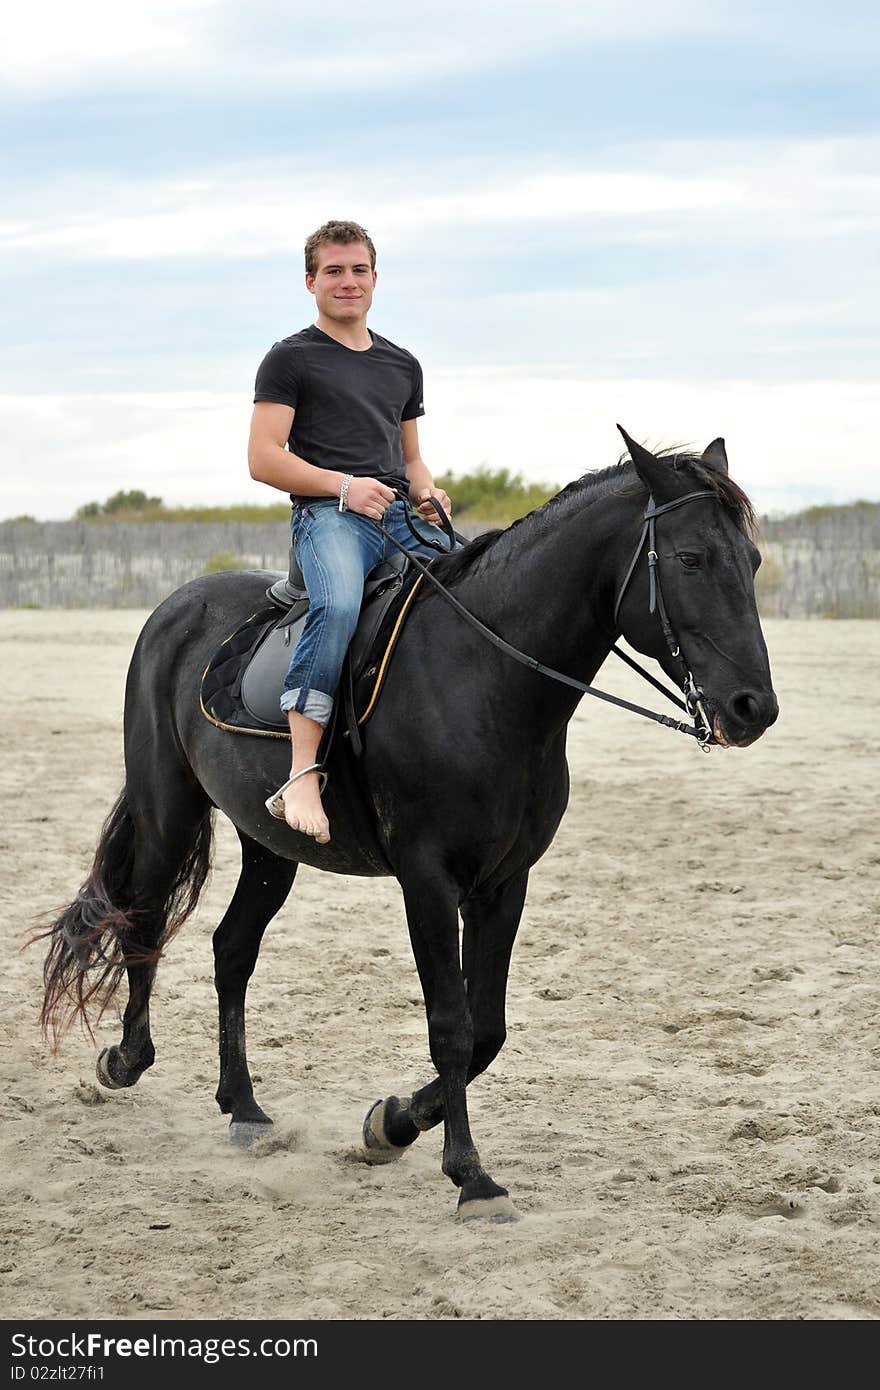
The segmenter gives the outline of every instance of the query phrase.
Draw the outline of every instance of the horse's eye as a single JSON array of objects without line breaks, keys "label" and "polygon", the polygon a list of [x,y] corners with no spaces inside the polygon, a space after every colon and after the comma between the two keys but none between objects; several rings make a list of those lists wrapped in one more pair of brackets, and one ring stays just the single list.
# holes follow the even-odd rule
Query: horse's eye
[{"label": "horse's eye", "polygon": [[679,552],[679,558],[683,566],[688,569],[698,569],[701,565],[701,556],[693,552]]}]

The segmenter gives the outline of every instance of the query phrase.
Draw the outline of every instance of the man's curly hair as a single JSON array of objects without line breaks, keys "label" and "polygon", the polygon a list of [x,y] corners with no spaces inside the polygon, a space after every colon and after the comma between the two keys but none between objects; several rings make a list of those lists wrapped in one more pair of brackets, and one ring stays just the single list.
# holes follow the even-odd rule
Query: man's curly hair
[{"label": "man's curly hair", "polygon": [[371,270],[376,268],[376,252],[375,247],[367,231],[355,221],[332,220],[325,223],[308,237],[305,243],[305,267],[307,275],[315,275],[318,267],[318,253],[321,246],[332,244],[341,244],[346,245],[360,242],[366,245],[370,254]]}]

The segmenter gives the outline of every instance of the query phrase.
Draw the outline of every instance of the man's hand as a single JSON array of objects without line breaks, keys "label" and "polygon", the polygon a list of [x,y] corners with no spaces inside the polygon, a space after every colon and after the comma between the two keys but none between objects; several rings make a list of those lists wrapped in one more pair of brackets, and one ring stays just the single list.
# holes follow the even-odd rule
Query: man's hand
[{"label": "man's hand", "polygon": [[385,511],[397,498],[393,490],[376,479],[371,478],[353,477],[349,486],[346,502],[346,509],[368,517],[372,519],[381,521]]},{"label": "man's hand", "polygon": [[421,516],[432,524],[442,526],[441,521],[435,509],[427,499],[434,497],[449,517],[452,512],[452,506],[449,496],[442,488],[432,487],[419,490],[414,500],[418,511]]}]

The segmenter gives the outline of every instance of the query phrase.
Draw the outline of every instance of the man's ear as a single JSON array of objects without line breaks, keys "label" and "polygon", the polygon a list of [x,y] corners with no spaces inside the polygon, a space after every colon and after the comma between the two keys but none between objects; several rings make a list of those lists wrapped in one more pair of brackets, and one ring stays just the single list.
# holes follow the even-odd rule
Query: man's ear
[{"label": "man's ear", "polygon": [[681,493],[681,487],[672,468],[663,460],[658,458],[633,439],[619,423],[617,427],[625,442],[637,474],[656,502],[669,501]]}]

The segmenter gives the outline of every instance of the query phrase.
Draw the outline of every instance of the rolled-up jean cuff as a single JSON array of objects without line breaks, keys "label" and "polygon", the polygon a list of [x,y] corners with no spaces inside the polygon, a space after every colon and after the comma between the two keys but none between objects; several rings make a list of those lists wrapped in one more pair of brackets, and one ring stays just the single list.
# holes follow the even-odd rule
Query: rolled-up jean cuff
[{"label": "rolled-up jean cuff", "polygon": [[294,710],[324,726],[328,723],[333,707],[333,699],[324,692],[316,690],[303,691],[298,687],[297,689],[282,692],[280,700],[281,710],[285,713]]}]

